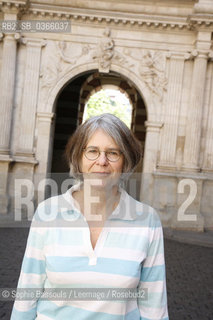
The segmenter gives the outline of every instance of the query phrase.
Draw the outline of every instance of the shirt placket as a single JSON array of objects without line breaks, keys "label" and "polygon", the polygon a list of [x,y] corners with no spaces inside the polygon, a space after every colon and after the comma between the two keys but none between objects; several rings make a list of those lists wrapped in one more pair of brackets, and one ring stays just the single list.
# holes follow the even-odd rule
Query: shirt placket
[{"label": "shirt placket", "polygon": [[89,265],[96,265],[97,263],[97,257],[95,251],[93,249],[91,242],[90,235],[90,231],[89,226],[85,226],[83,230],[84,244],[87,257],[88,255],[89,261]]},{"label": "shirt placket", "polygon": [[97,259],[101,252],[107,237],[109,230],[109,228],[105,228],[104,226],[100,234],[94,249],[93,249],[91,241],[90,232],[89,226],[88,225],[86,221],[86,225],[84,228],[83,233],[85,250],[87,255],[89,259],[89,265],[96,265],[97,263]]}]

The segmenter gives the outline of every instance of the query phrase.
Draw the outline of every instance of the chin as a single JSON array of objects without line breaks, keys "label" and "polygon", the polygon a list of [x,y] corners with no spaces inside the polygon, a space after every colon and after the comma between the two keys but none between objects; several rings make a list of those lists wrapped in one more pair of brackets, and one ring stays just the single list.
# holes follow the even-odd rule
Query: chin
[{"label": "chin", "polygon": [[85,173],[84,176],[84,183],[87,184],[87,183],[92,186],[93,189],[99,189],[112,187],[115,185],[117,185],[119,180],[118,177],[113,176],[111,173]]}]

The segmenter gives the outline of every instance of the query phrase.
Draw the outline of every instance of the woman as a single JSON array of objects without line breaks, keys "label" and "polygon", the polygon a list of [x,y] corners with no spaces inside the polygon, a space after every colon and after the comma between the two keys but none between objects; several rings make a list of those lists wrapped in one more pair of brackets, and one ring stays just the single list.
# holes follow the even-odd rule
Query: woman
[{"label": "woman", "polygon": [[[47,199],[38,206],[30,232],[18,286],[20,288],[41,288],[45,292],[50,288],[64,288],[63,298],[44,300],[40,297],[29,301],[15,301],[11,320],[28,319],[90,320],[111,320],[168,319],[162,230],[159,218],[154,209],[135,200],[122,189],[120,183],[134,170],[141,158],[141,151],[140,144],[125,124],[118,118],[110,114],[103,114],[88,120],[77,129],[68,142],[66,153],[72,173],[80,182],[68,190],[65,194]],[[51,221],[51,225],[45,225]]]}]

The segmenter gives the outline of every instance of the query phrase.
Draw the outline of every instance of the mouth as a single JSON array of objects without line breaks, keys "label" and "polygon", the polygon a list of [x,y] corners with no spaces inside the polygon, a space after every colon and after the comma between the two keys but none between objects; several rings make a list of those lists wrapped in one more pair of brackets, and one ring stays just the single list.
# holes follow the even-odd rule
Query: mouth
[{"label": "mouth", "polygon": [[92,172],[92,174],[103,175],[109,175],[111,173],[107,172]]},{"label": "mouth", "polygon": [[106,178],[110,176],[112,174],[108,172],[92,172],[91,175],[91,177],[104,178]]}]

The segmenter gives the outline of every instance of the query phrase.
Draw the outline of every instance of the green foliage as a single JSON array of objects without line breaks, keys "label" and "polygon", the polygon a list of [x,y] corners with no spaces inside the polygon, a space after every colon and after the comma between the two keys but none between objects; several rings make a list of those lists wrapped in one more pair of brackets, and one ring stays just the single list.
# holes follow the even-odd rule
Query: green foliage
[{"label": "green foliage", "polygon": [[113,114],[119,118],[130,128],[131,124],[131,106],[127,100],[126,102],[121,95],[123,94],[119,92],[112,97],[110,97],[110,96],[106,90],[100,90],[100,91],[92,95],[89,100],[86,107],[84,120],[85,120],[93,116],[98,115],[105,113],[109,113]]}]

